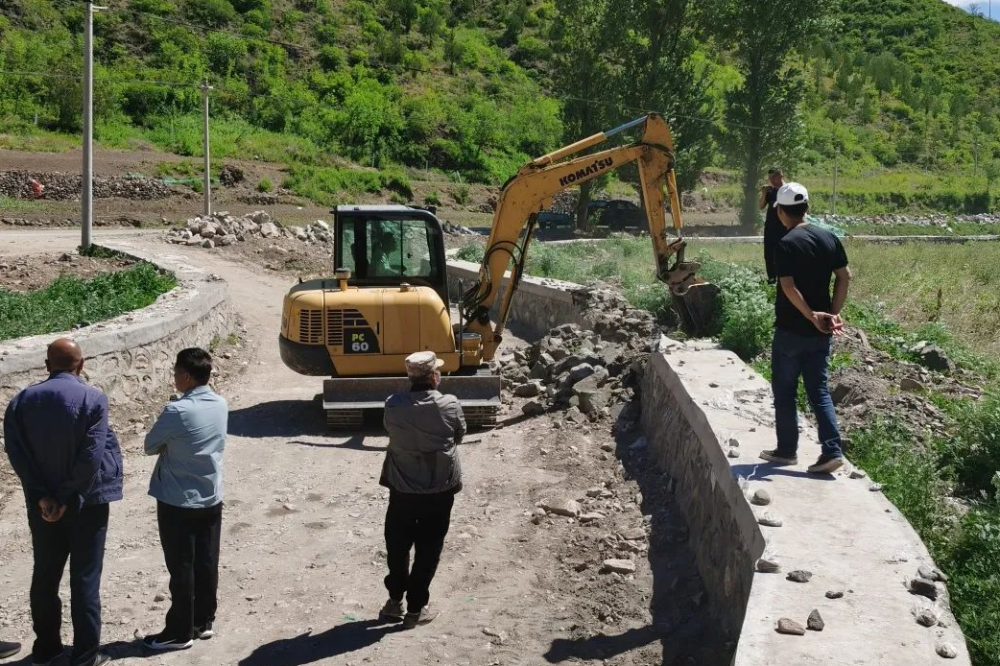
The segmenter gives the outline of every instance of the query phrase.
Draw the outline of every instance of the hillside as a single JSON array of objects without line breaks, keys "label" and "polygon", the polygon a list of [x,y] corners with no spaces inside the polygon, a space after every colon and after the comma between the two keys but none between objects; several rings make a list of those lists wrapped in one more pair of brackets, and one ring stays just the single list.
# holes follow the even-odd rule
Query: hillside
[{"label": "hillside", "polygon": [[1000,157],[1000,52],[1000,25],[971,15],[940,0],[843,0],[832,39],[815,46],[805,66],[810,83],[805,103],[806,121],[805,162],[818,165],[831,158],[838,149],[855,169],[907,166],[937,168],[973,166],[978,153],[980,166]]},{"label": "hillside", "polygon": [[[155,148],[187,156],[201,153],[199,83],[207,77],[212,85],[214,155],[293,164],[291,179],[299,191],[340,186],[351,177],[336,168],[350,162],[391,172],[399,166],[440,169],[457,179],[499,184],[527,159],[572,138],[564,135],[563,111],[571,106],[613,104],[615,100],[585,100],[561,95],[551,69],[560,49],[560,18],[555,0],[506,0],[490,3],[437,0],[115,0],[96,17],[96,137],[102,146],[130,149]],[[956,205],[969,209],[987,208],[989,199],[976,198],[1000,170],[1000,26],[938,0],[840,0],[826,38],[790,62],[803,74],[801,146],[789,165],[815,178],[831,175],[835,155],[841,173],[867,180],[881,170],[930,171],[943,195],[913,202],[904,194],[884,204],[901,208]],[[73,144],[79,125],[83,6],[80,0],[9,0],[0,7],[0,148],[56,149]],[[698,41],[689,66],[703,86],[696,100],[678,101],[681,151],[685,150],[683,125],[707,126],[721,135],[725,91],[740,81],[722,40],[713,35],[712,3],[663,0],[658,5],[688,9],[684,38]],[[709,136],[698,145],[699,164],[732,168]],[[617,121],[639,113],[623,104],[608,114]]]}]

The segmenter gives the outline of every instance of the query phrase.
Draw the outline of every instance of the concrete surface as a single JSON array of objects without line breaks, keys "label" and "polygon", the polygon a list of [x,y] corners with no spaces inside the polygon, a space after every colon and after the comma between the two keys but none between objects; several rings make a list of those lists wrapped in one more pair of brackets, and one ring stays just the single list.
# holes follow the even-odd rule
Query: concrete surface
[{"label": "concrete surface", "polygon": [[[665,352],[654,355],[646,372],[644,401],[650,400],[653,411],[644,405],[644,422],[666,470],[679,469],[679,483],[695,469],[705,473],[704,460],[714,465],[714,476],[689,499],[692,534],[706,526],[701,542],[705,582],[722,580],[725,587],[726,573],[712,570],[715,561],[737,565],[736,582],[747,569],[746,552],[756,553],[763,535],[766,557],[782,564],[780,574],[754,573],[734,665],[743,666],[809,665],[814,664],[904,666],[941,663],[935,647],[941,641],[953,644],[959,656],[947,663],[970,664],[964,639],[947,605],[946,593],[936,604],[944,625],[927,629],[915,622],[913,610],[933,606],[929,600],[909,593],[906,584],[923,564],[933,565],[930,555],[911,526],[881,492],[870,491],[870,479],[849,479],[850,464],[833,476],[808,475],[805,469],[820,452],[811,424],[804,421],[797,467],[777,467],[758,459],[758,453],[774,445],[770,386],[732,353],[698,342],[686,344],[665,340]],[[812,610],[818,609],[827,625],[821,633],[808,631],[805,636],[781,635],[774,630],[778,619],[788,617],[804,626]],[[783,520],[783,527],[761,527],[747,523],[746,514],[750,509],[759,516],[766,512]],[[711,513],[720,509],[720,498],[727,501],[738,529],[719,531],[720,518]],[[768,507],[752,507],[745,497],[765,488],[773,500]],[[705,449],[699,460],[689,461],[691,441],[683,435],[692,430]],[[808,570],[815,575],[805,584],[785,580],[791,570]],[[654,387],[666,383],[676,408],[656,409],[665,399]],[[727,458],[730,437],[738,440],[738,457]],[[831,600],[824,593],[842,589],[844,598]],[[742,605],[738,584],[730,603]],[[687,424],[676,417],[678,408]]]},{"label": "concrete surface", "polygon": [[151,262],[174,273],[178,279],[178,286],[148,307],[76,331],[39,335],[0,343],[0,404],[4,404],[18,391],[43,377],[46,346],[54,339],[63,335],[71,336],[80,343],[86,356],[85,373],[89,381],[104,390],[113,405],[140,398],[153,387],[161,386],[171,379],[176,352],[185,347],[208,346],[216,336],[224,337],[237,330],[236,317],[230,304],[226,284],[164,248],[163,252],[144,251],[108,238],[102,245]]}]

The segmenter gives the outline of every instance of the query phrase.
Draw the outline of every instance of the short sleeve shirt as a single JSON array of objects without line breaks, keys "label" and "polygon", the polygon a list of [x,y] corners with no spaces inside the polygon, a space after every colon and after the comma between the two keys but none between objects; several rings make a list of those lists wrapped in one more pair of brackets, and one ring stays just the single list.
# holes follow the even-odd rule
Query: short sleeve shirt
[{"label": "short sleeve shirt", "polygon": [[[829,312],[832,306],[831,281],[834,272],[849,265],[846,252],[840,240],[832,233],[808,224],[803,224],[791,229],[778,244],[776,256],[777,274],[779,278],[791,277],[807,303],[813,311]],[[829,335],[819,331],[791,302],[780,287],[777,292],[775,307],[775,327],[802,335],[811,336]]]}]

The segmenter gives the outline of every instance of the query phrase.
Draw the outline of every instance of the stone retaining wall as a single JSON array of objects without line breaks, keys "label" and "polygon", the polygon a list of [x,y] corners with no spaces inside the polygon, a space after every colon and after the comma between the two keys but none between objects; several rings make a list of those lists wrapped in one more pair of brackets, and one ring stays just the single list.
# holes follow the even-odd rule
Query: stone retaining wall
[{"label": "stone retaining wall", "polygon": [[[66,334],[78,341],[86,356],[85,371],[86,379],[106,392],[113,406],[129,402],[141,404],[154,390],[170,384],[176,353],[185,347],[198,346],[207,348],[215,337],[224,337],[238,330],[238,318],[230,302],[226,283],[169,254],[159,253],[155,256],[128,250],[130,256],[152,262],[178,276],[178,286],[146,308],[72,332],[36,336],[0,343],[0,405],[4,405],[21,389],[45,378],[44,360],[47,345],[56,338]],[[114,242],[104,242],[105,248],[116,249]]]},{"label": "stone retaining wall", "polygon": [[709,604],[716,612],[725,635],[739,637],[752,585],[755,561],[764,553],[765,541],[753,514],[731,474],[724,446],[706,415],[691,398],[682,382],[661,354],[652,354],[644,376],[641,395],[643,429],[649,442],[651,458],[674,479],[676,497],[681,506],[692,537],[690,545],[710,599]]},{"label": "stone retaining wall", "polygon": [[[574,293],[585,288],[580,285],[563,281],[525,276],[513,301],[507,327],[524,337],[538,338],[548,333],[550,329],[562,324],[573,323],[585,328],[591,327],[582,315],[579,297]],[[467,291],[479,278],[479,264],[452,259],[448,264],[448,274],[450,301],[454,307],[461,302],[460,280]],[[491,312],[495,317],[500,298]],[[504,284],[506,289],[510,273],[505,276]]]},{"label": "stone retaining wall", "polygon": [[[34,179],[44,186],[43,198],[49,200],[79,200],[82,189],[82,176],[78,173],[46,173],[22,171],[0,171],[0,196],[30,199],[34,197],[30,180]],[[169,197],[172,192],[171,188],[158,179],[142,177],[130,178],[121,176],[105,177],[94,177],[93,190],[93,197],[98,198],[120,197],[135,200],[153,200]]]}]

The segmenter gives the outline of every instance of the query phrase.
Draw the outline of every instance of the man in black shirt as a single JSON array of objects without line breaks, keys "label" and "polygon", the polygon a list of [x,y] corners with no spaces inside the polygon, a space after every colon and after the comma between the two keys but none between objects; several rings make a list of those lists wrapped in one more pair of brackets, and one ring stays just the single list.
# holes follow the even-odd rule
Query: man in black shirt
[{"label": "man in black shirt", "polygon": [[[850,275],[846,253],[839,239],[832,234],[809,224],[804,218],[808,208],[808,191],[799,183],[788,183],[778,190],[775,205],[780,221],[788,231],[778,243],[775,256],[776,272],[780,282],[775,305],[775,334],[772,349],[772,387],[774,395],[777,449],[760,453],[763,459],[780,464],[797,465],[798,436],[796,398],[799,376],[803,378],[807,396],[817,420],[822,452],[817,462],[807,469],[813,473],[831,473],[843,465],[843,455],[836,417],[827,382],[827,374],[832,336],[842,334],[843,324],[840,314],[846,300]],[[831,276],[835,281],[832,297],[830,290]]]},{"label": "man in black shirt", "polygon": [[768,172],[769,185],[762,186],[759,204],[759,209],[766,209],[764,231],[764,251],[765,265],[769,283],[775,283],[777,278],[775,259],[778,243],[784,236],[787,231],[778,218],[775,206],[777,192],[785,183],[781,169],[773,166]]}]

